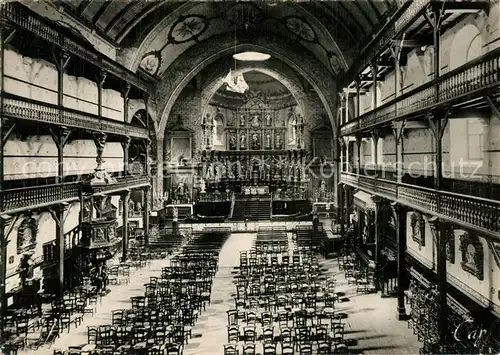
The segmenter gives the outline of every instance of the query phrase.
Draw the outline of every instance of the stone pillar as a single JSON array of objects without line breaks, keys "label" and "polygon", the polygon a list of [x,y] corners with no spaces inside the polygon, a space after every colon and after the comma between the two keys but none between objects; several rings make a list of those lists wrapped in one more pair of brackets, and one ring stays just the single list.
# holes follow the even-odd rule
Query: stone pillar
[{"label": "stone pillar", "polygon": [[122,216],[123,225],[122,228],[122,261],[126,262],[128,255],[129,233],[128,219],[129,211],[129,201],[131,192],[129,190],[122,192],[121,196],[122,210],[123,215]]},{"label": "stone pillar", "polygon": [[378,196],[374,196],[373,201],[375,202],[374,223],[374,239],[375,243],[374,254],[374,259],[376,274],[375,286],[377,291],[381,290],[381,286],[380,288],[382,278],[381,274],[381,270],[379,260],[379,256],[381,247],[380,228],[379,218],[380,214],[381,204],[381,200]]},{"label": "stone pillar", "polygon": [[398,246],[397,262],[398,272],[397,283],[398,281],[397,308],[397,314],[398,320],[404,320],[408,319],[405,306],[405,297],[404,290],[407,282],[406,277],[407,270],[406,263],[406,232],[407,210],[402,204],[392,203],[392,209],[394,216],[396,231],[396,235]]},{"label": "stone pillar", "polygon": [[11,228],[13,221],[12,217],[8,215],[2,215],[0,218],[0,285],[0,340],[3,340],[4,329],[5,325],[5,319],[7,305],[7,301],[5,293],[6,292],[7,260],[7,238]]}]

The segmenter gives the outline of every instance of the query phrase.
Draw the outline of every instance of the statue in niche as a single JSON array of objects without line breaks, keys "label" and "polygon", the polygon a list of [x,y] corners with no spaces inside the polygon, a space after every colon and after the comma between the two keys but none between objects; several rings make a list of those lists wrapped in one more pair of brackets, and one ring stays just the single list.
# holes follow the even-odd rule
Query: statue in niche
[{"label": "statue in niche", "polygon": [[246,125],[246,120],[245,115],[241,114],[243,115],[240,115],[239,126],[241,127],[245,127]]},{"label": "statue in niche", "polygon": [[321,196],[325,196],[326,192],[326,184],[325,180],[322,180],[320,183],[320,188],[319,188],[321,195]]},{"label": "statue in niche", "polygon": [[266,132],[266,136],[265,147],[267,149],[271,149],[272,147],[271,136],[270,132]]},{"label": "statue in niche", "polygon": [[236,138],[234,134],[231,134],[229,140],[229,149],[232,150],[236,150]]},{"label": "statue in niche", "polygon": [[292,116],[292,117],[289,124],[290,126],[290,133],[291,131],[290,139],[290,143],[293,144],[296,142],[297,136],[297,121],[295,116]]},{"label": "statue in niche", "polygon": [[200,187],[200,191],[201,193],[205,193],[206,191],[206,186],[205,179],[201,179]]},{"label": "statue in niche", "polygon": [[476,249],[474,245],[472,244],[468,244],[466,250],[466,258],[465,265],[475,271],[477,268],[475,258],[476,253]]},{"label": "statue in niche", "polygon": [[133,217],[134,211],[134,203],[132,199],[129,199],[128,204],[129,208],[128,215],[129,217]]},{"label": "statue in niche", "polygon": [[267,113],[265,117],[266,126],[271,126],[272,122],[270,113]]},{"label": "statue in niche", "polygon": [[251,127],[255,127],[253,128],[259,127],[259,117],[258,115],[254,115],[251,120]]},{"label": "statue in niche", "polygon": [[253,133],[252,136],[252,149],[255,150],[259,150],[260,148],[260,141],[257,133]]},{"label": "statue in niche", "polygon": [[20,285],[22,288],[26,287],[33,277],[34,261],[33,263],[32,257],[34,253],[35,252],[31,250],[23,254],[20,261],[19,265],[17,269],[19,271]]},{"label": "statue in niche", "polygon": [[240,149],[246,149],[246,136],[243,132],[240,136]]},{"label": "statue in niche", "polygon": [[275,148],[278,149],[282,149],[282,143],[281,134],[279,133],[277,133],[275,139]]},{"label": "statue in niche", "polygon": [[182,181],[180,181],[177,186],[176,192],[177,194],[177,196],[183,196],[185,193],[185,183]]}]

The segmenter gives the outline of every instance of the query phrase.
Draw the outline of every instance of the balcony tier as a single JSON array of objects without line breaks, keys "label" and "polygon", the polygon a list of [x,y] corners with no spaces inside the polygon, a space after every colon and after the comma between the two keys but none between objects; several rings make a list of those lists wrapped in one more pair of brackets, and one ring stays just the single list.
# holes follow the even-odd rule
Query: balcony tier
[{"label": "balcony tier", "polygon": [[147,129],[138,127],[132,125],[76,110],[62,107],[62,117],[59,113],[60,108],[56,105],[41,102],[4,92],[2,116],[6,118],[20,119],[34,121],[49,124],[75,128],[84,130],[97,131],[109,134],[128,136],[140,139],[147,139],[149,136]]},{"label": "balcony tier", "polygon": [[77,39],[64,34],[53,24],[41,17],[37,15],[24,6],[14,2],[6,2],[0,8],[0,17],[16,27],[20,27],[29,31],[46,41],[56,45],[67,52],[85,60],[113,75],[129,83],[139,89],[150,94],[153,93],[148,82],[141,78],[131,71],[94,49],[79,43]]},{"label": "balcony tier", "polygon": [[[380,54],[384,52],[391,46],[394,39],[400,39],[410,26],[427,11],[432,2],[436,3],[438,1],[424,0],[404,0],[399,2],[398,8],[386,23],[370,41],[366,45],[360,52],[358,57],[354,63],[345,74],[342,81],[343,86],[347,86],[348,84],[377,58]],[[485,8],[489,5],[487,1],[477,0],[465,0],[460,2],[463,7],[467,7],[467,3],[473,4],[477,6],[478,3],[483,3]],[[453,2],[442,1],[442,9],[445,10],[447,6],[454,7]]]},{"label": "balcony tier", "polygon": [[500,202],[491,200],[420,187],[420,186],[411,185],[360,175],[359,180],[355,174],[344,172],[341,175],[341,182],[351,186],[421,211],[427,213],[490,236],[500,241]]},{"label": "balcony tier", "polygon": [[26,210],[32,210],[51,205],[62,203],[66,203],[79,200],[81,192],[106,194],[118,192],[123,190],[139,188],[150,184],[150,177],[143,175],[141,176],[128,176],[117,178],[116,183],[94,186],[90,188],[85,183],[77,182],[47,185],[5,190],[0,192],[0,197],[3,203],[3,207],[0,214],[6,214],[20,212]]},{"label": "balcony tier", "polygon": [[467,104],[468,108],[484,104],[483,97],[487,95],[498,96],[500,87],[500,48],[486,54],[419,87],[373,110],[362,115],[358,118],[343,125],[340,130],[341,136],[352,135],[361,131],[369,130],[376,126],[386,124],[392,121],[410,117],[425,115],[432,108],[447,107],[459,104]]}]

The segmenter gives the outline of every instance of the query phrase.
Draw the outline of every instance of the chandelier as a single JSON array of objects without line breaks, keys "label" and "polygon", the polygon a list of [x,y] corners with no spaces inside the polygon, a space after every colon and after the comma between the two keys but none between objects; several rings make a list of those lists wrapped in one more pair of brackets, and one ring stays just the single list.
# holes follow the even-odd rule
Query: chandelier
[{"label": "chandelier", "polygon": [[242,94],[246,92],[249,88],[249,86],[246,82],[242,73],[237,74],[233,74],[232,70],[230,68],[229,72],[225,78],[223,82],[227,84],[226,89],[228,91],[229,91]]}]

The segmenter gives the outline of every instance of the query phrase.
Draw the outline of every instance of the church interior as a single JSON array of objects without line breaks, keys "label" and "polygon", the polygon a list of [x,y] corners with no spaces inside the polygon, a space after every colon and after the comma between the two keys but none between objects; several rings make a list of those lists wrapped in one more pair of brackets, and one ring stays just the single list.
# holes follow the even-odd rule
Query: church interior
[{"label": "church interior", "polygon": [[329,354],[500,354],[500,2],[496,0],[303,0],[229,1],[15,0],[0,3],[0,350],[8,355],[220,355]]}]

